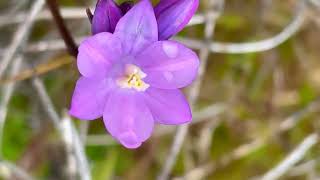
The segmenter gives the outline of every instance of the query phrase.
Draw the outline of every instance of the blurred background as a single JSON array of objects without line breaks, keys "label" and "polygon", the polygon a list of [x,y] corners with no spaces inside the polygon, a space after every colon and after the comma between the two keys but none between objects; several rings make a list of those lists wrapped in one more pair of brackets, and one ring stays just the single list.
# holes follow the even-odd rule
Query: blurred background
[{"label": "blurred background", "polygon": [[[200,8],[189,24],[175,39],[198,52],[201,62],[200,74],[196,82],[185,90],[193,109],[193,122],[187,126],[158,126],[149,140],[136,150],[127,150],[112,139],[107,133],[101,120],[82,122],[68,116],[67,112],[75,83],[79,75],[73,57],[68,54],[44,0],[0,0],[0,173],[0,179],[51,179],[55,180],[84,179],[103,180],[112,179],[141,180],[155,179],[196,180],[200,179],[231,180],[260,179],[316,180],[320,178],[319,118],[320,108],[320,0],[201,0]],[[90,26],[85,9],[89,7],[94,10],[95,0],[59,0],[60,10],[69,30],[78,43],[85,37],[90,35]]]}]

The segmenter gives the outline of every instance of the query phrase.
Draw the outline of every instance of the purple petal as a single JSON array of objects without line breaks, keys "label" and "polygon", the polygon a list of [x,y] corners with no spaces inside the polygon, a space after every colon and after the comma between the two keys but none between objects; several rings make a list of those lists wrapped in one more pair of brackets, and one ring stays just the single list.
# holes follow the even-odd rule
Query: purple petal
[{"label": "purple petal", "polygon": [[190,84],[195,78],[197,74],[199,65],[199,61],[197,55],[191,50],[187,48],[179,43],[172,41],[160,41],[151,45],[147,49],[137,56],[135,63],[140,67],[141,67],[143,72],[147,74],[147,76],[144,80],[145,82],[154,87],[162,89],[175,89],[184,87]]},{"label": "purple petal", "polygon": [[122,13],[120,9],[115,3],[113,0],[99,0],[97,3],[92,23],[92,33],[95,34],[103,32],[109,32],[113,33],[117,24],[119,20],[122,16]]},{"label": "purple petal", "polygon": [[152,5],[150,4],[149,0],[142,0],[137,4],[122,17],[116,27],[115,34],[120,37],[123,44],[123,49],[129,54],[133,54],[133,55],[152,43],[158,40],[157,22],[156,21]]},{"label": "purple petal", "polygon": [[195,13],[199,5],[199,0],[161,0],[159,4],[155,7],[155,12],[158,24],[159,32],[159,40],[166,40],[173,36],[182,30],[188,23],[192,17]]},{"label": "purple petal", "polygon": [[134,94],[134,92],[122,90],[118,90],[111,93],[107,103],[105,109],[103,116],[104,122],[106,127],[110,134],[118,140],[123,145],[128,148],[137,148],[145,141],[150,137],[153,129],[154,123],[152,116],[149,110],[146,106],[140,94]]},{"label": "purple petal", "polygon": [[119,8],[120,8],[123,14],[125,14],[134,6],[134,2],[132,1],[127,1],[123,2],[122,4],[120,4]]},{"label": "purple petal", "polygon": [[69,113],[73,116],[78,118],[82,120],[93,120],[98,118],[101,117],[104,111],[104,107],[111,87],[107,80],[101,80],[91,79],[83,77],[80,77],[80,78],[77,82],[73,95],[72,99],[71,106]]},{"label": "purple petal", "polygon": [[145,101],[148,106],[148,107],[152,113],[154,120],[160,124],[175,125],[186,123],[191,121],[192,117],[191,111],[188,103],[185,97],[181,91],[177,89],[175,90],[166,90],[149,87],[145,94]]},{"label": "purple petal", "polygon": [[122,51],[120,42],[118,38],[109,33],[100,33],[88,38],[81,43],[79,49],[79,53],[77,58],[77,62],[78,68],[81,74],[86,77],[104,77],[106,74],[112,63],[120,57]]}]

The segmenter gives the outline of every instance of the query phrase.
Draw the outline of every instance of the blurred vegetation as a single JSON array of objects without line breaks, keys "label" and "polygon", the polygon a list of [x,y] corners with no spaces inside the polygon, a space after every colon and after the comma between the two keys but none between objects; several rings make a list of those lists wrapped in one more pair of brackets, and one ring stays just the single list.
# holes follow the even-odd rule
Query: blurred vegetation
[{"label": "blurred vegetation", "polygon": [[[192,126],[182,151],[171,175],[175,177],[181,176],[193,169],[211,162],[217,166],[210,171],[206,179],[233,180],[241,180],[259,176],[269,170],[282,160],[302,139],[311,133],[319,130],[318,110],[309,114],[301,119],[297,125],[289,131],[273,135],[273,131],[286,118],[294,113],[303,109],[315,101],[319,101],[320,83],[320,25],[309,19],[300,32],[282,45],[274,49],[260,53],[238,54],[234,55],[224,54],[211,54],[199,100],[197,104],[197,109],[201,109],[213,103],[228,103],[228,110],[217,117],[211,118]],[[3,145],[3,158],[12,161],[40,179],[68,179],[62,174],[65,164],[65,156],[63,147],[41,105],[36,99],[36,94],[28,79],[18,85],[8,108],[9,112],[5,126]],[[276,1],[266,5],[267,0],[226,0],[224,12],[218,20],[213,40],[228,42],[244,42],[262,39],[273,36],[284,28],[292,19],[296,2],[292,0]],[[117,144],[97,146],[87,146],[86,151],[92,170],[93,180],[118,179],[154,179],[159,172],[165,160],[174,135],[172,133],[159,137],[152,137],[138,150],[128,150]],[[48,91],[56,108],[62,114],[69,104],[75,82],[79,76],[75,64],[71,63],[41,76],[44,80]],[[224,164],[223,159],[239,146],[251,142],[259,137],[268,139],[264,145],[244,157]],[[54,24],[46,22],[38,22],[33,31],[31,41],[58,37]],[[42,57],[37,54],[28,54],[28,62],[35,66],[68,56],[63,50],[57,54]],[[210,125],[210,136],[211,144],[208,148],[208,155],[201,160],[201,152],[198,147],[198,143],[201,137],[201,132]],[[194,38],[202,39],[204,26],[196,25],[185,29],[178,35]],[[73,32],[77,35],[89,34],[89,21],[67,21],[70,28],[80,28],[81,32]],[[90,122],[89,134],[104,134],[105,130],[101,120]],[[80,0],[59,0],[63,7],[84,6],[90,5],[90,1]],[[8,34],[0,34],[1,44],[3,48],[9,41],[8,35],[14,27],[6,27],[0,30]],[[319,159],[320,152],[318,148],[313,148],[304,160]],[[282,179],[308,179],[308,175],[297,176],[287,176]],[[0,5],[4,12],[8,2],[4,0],[0,0]],[[201,1],[200,13],[205,9],[206,1]],[[319,164],[318,160],[315,171],[320,174]],[[320,13],[314,8],[309,8],[314,14]],[[80,125],[79,121],[75,119],[74,123]]]}]

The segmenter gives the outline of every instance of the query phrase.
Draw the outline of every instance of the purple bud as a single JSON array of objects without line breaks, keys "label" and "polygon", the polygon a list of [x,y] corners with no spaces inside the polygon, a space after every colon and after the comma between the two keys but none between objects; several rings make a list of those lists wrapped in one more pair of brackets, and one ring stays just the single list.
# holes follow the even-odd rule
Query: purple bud
[{"label": "purple bud", "polygon": [[98,0],[94,14],[93,20],[92,23],[92,32],[93,34],[97,34],[103,32],[108,32],[113,33],[117,24],[119,20],[122,16],[122,13],[120,9],[113,0]]},{"label": "purple bud", "polygon": [[123,14],[125,14],[134,6],[134,2],[132,1],[127,1],[123,2],[122,4],[120,4],[119,8],[120,8]]},{"label": "purple bud", "polygon": [[199,5],[199,0],[161,0],[157,6],[155,8],[155,12],[158,23],[159,36],[159,40],[164,40],[168,39],[176,34],[182,30],[187,24],[195,13]]}]

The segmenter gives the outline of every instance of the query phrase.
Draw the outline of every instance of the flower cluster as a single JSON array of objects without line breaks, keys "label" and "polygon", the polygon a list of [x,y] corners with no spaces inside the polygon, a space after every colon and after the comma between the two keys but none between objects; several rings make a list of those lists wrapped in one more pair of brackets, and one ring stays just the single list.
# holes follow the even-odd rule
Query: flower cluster
[{"label": "flower cluster", "polygon": [[162,0],[154,9],[149,0],[141,0],[135,5],[129,2],[118,5],[112,0],[99,0],[92,21],[92,36],[84,40],[80,45],[77,63],[81,76],[76,85],[71,103],[70,114],[82,120],[92,120],[102,117],[106,128],[111,135],[123,145],[128,148],[137,148],[150,137],[155,123],[171,125],[176,125],[190,122],[192,118],[190,107],[184,95],[179,89],[189,85],[195,78],[198,71],[199,61],[197,55],[191,50],[179,43],[168,39],[183,29],[195,12],[198,6],[198,0]]}]

